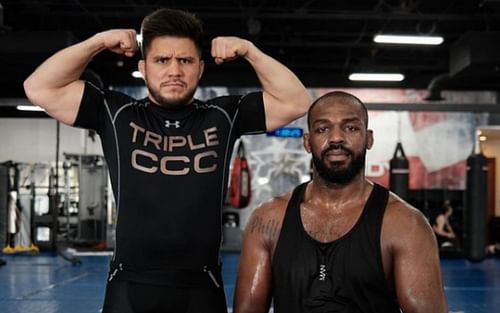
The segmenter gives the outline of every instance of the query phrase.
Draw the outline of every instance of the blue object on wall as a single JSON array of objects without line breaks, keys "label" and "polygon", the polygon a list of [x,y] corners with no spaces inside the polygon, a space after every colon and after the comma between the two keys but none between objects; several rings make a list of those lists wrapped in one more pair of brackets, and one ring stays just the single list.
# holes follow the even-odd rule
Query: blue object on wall
[{"label": "blue object on wall", "polygon": [[266,133],[268,136],[281,137],[291,137],[293,138],[302,137],[303,133],[303,129],[302,128],[294,127],[285,127],[283,128],[279,128],[271,132]]}]

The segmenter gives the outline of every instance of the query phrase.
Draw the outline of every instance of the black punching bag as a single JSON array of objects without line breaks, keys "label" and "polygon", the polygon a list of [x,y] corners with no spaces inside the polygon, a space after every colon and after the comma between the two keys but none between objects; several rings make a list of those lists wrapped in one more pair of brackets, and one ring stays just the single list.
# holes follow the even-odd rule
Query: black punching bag
[{"label": "black punching bag", "polygon": [[401,142],[398,142],[392,159],[390,161],[390,173],[389,182],[390,190],[392,191],[404,200],[408,200],[409,178],[409,164],[408,160],[405,155]]},{"label": "black punching bag", "polygon": [[487,204],[487,185],[488,165],[486,157],[479,153],[468,156],[467,163],[467,176],[465,196],[464,221],[464,248],[466,257],[471,261],[481,261],[485,258],[486,240],[486,235],[487,218],[486,214]]}]

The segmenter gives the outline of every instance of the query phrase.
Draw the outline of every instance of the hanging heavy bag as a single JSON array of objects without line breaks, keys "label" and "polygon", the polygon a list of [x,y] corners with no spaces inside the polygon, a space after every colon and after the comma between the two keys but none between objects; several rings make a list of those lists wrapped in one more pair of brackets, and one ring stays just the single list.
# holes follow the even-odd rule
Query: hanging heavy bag
[{"label": "hanging heavy bag", "polygon": [[488,180],[488,163],[487,158],[480,152],[474,153],[467,158],[466,163],[467,172],[466,179],[465,201],[464,214],[463,237],[465,255],[469,261],[477,262],[482,261],[486,257],[487,233],[487,218]]},{"label": "hanging heavy bag", "polygon": [[249,204],[251,195],[251,178],[249,165],[245,155],[245,151],[243,143],[241,140],[239,140],[237,150],[237,154],[233,162],[233,166],[230,179],[229,196],[229,203],[235,208],[244,208]]},{"label": "hanging heavy bag", "polygon": [[409,162],[405,155],[401,142],[398,142],[392,159],[390,161],[390,171],[389,182],[390,190],[392,191],[404,200],[408,200],[409,186]]}]

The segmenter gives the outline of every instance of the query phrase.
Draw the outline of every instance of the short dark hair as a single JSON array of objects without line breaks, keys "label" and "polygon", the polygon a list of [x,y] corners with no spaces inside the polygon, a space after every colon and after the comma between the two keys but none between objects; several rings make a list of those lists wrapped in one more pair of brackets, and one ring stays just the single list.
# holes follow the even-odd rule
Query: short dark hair
[{"label": "short dark hair", "polygon": [[142,43],[142,51],[143,57],[145,57],[153,39],[163,36],[171,36],[192,39],[198,50],[200,57],[202,56],[202,50],[203,28],[201,20],[197,18],[194,14],[181,10],[166,8],[160,8],[146,16],[143,20],[141,25]]},{"label": "short dark hair", "polygon": [[363,112],[363,116],[366,127],[368,127],[368,111],[364,103],[360,99],[353,95],[349,93],[341,91],[333,91],[325,94],[316,99],[311,105],[308,111],[307,117],[307,121],[309,130],[311,129],[311,113],[314,107],[319,103],[327,99],[331,99],[336,100],[341,102],[354,103],[361,105]]}]

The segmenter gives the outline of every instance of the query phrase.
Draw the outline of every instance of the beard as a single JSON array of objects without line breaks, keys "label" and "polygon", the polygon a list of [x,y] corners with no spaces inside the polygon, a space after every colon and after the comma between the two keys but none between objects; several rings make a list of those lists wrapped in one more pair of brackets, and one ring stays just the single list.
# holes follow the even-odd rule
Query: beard
[{"label": "beard", "polygon": [[196,87],[192,89],[187,91],[184,95],[178,98],[167,98],[161,95],[160,91],[154,89],[148,84],[146,84],[151,98],[153,98],[157,104],[163,107],[172,108],[180,108],[184,106],[190,102],[194,95],[196,90]]},{"label": "beard", "polygon": [[[320,158],[313,153],[312,156],[313,163],[317,173],[321,178],[327,182],[335,184],[346,185],[349,183],[364,169],[365,165],[366,149],[364,149],[362,153],[356,154],[350,150],[340,145],[330,145],[328,148],[321,152]],[[352,157],[352,161],[346,166],[342,167],[343,162],[336,161],[330,162],[326,160],[326,154],[330,151],[335,149],[341,149]]]}]

